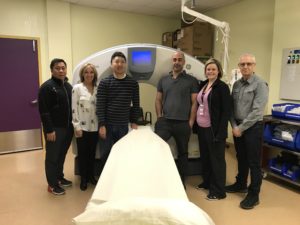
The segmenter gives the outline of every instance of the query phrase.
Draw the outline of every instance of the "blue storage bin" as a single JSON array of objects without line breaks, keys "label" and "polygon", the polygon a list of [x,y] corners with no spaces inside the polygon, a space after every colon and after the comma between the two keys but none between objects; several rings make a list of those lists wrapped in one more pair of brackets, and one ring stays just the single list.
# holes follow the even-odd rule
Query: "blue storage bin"
[{"label": "blue storage bin", "polygon": [[[272,145],[283,147],[291,150],[295,150],[296,148],[296,140],[300,141],[298,135],[299,137],[299,130],[297,133],[295,139],[294,137],[294,141],[289,141],[283,140],[273,137],[273,131],[276,125],[270,124],[266,124],[264,129],[264,133],[263,138],[264,136],[264,141]],[[299,149],[300,147],[300,142],[299,144]]]},{"label": "blue storage bin", "polygon": [[269,124],[266,124],[264,128],[264,132],[263,135],[264,141],[270,144],[271,144],[272,136],[272,132],[274,128],[275,127]]},{"label": "blue storage bin", "polygon": [[285,177],[294,181],[299,180],[300,176],[300,169],[299,165],[295,165],[286,163],[284,163],[282,167],[282,175]]},{"label": "blue storage bin", "polygon": [[297,135],[295,143],[296,151],[299,152],[300,152],[300,133],[298,130],[298,135]]},{"label": "blue storage bin", "polygon": [[273,110],[273,107],[278,107],[287,105],[289,103],[283,103],[281,104],[273,104],[271,112],[272,114],[272,116],[281,118],[285,118],[285,110],[284,112],[278,111]]},{"label": "blue storage bin", "polygon": [[271,171],[277,174],[282,175],[283,171],[283,163],[279,162],[278,158],[273,158],[269,160],[269,167]]},{"label": "blue storage bin", "polygon": [[[300,115],[298,114],[290,113],[286,112],[285,116],[288,120],[289,119],[300,121]],[[300,105],[298,106],[296,107],[299,107]],[[294,108],[296,108],[295,106]]]},{"label": "blue storage bin", "polygon": [[[300,121],[300,116],[299,114],[289,113],[287,112],[295,108],[300,107],[300,104],[288,103],[282,103],[278,104],[273,104],[272,111],[272,116],[277,117],[289,119],[296,120]],[[273,110],[273,107],[287,106],[285,105],[290,105],[285,108],[284,112],[277,111]]]}]

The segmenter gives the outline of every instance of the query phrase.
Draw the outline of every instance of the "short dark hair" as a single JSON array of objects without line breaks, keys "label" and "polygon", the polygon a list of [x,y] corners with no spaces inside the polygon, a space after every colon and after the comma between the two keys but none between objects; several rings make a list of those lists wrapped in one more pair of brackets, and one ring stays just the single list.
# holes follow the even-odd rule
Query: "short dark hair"
[{"label": "short dark hair", "polygon": [[66,62],[62,59],[58,58],[55,58],[51,61],[50,66],[51,71],[52,71],[54,67],[57,63],[61,63],[61,62],[65,64],[66,68],[67,66]]},{"label": "short dark hair", "polygon": [[79,74],[81,83],[82,82],[84,82],[84,74],[85,70],[89,67],[93,70],[94,74],[94,78],[92,82],[95,87],[97,83],[97,80],[98,74],[96,69],[94,65],[90,63],[88,63],[83,66],[81,68]]},{"label": "short dark hair", "polygon": [[112,56],[111,57],[111,64],[112,62],[115,57],[120,57],[124,59],[126,63],[126,58],[124,54],[121,52],[114,52]]},{"label": "short dark hair", "polygon": [[223,70],[221,64],[217,59],[211,58],[205,63],[204,73],[205,73],[207,66],[211,64],[215,64],[217,67],[219,72],[218,73],[218,78],[222,78],[223,74]]}]

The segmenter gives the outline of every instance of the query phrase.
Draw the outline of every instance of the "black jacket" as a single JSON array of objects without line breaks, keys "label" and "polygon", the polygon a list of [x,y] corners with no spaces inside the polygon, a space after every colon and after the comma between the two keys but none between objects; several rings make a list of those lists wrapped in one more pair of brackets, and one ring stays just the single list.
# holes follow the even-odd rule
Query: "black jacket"
[{"label": "black jacket", "polygon": [[72,92],[72,88],[71,84],[67,82],[67,77],[64,83],[63,81],[52,76],[52,78],[43,83],[39,90],[38,98],[39,108],[40,115],[45,133],[49,133],[53,132],[55,127],[66,128],[72,126],[71,99]]},{"label": "black jacket", "polygon": [[[218,78],[213,84],[211,88],[212,88],[210,92],[208,97],[209,111],[211,121],[211,125],[215,141],[216,140],[223,140],[227,138],[228,134],[228,124],[231,114],[232,106],[232,102],[229,88],[227,84]],[[208,80],[206,80],[202,82],[200,84],[200,91],[208,82]]]}]

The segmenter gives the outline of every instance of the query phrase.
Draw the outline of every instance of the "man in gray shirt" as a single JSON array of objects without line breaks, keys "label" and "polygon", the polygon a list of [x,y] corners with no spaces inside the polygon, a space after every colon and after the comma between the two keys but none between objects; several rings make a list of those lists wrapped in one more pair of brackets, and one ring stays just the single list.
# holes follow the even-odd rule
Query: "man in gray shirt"
[{"label": "man in gray shirt", "polygon": [[155,104],[157,119],[155,126],[155,133],[166,141],[172,136],[174,137],[176,143],[178,155],[177,166],[183,185],[185,178],[188,161],[188,144],[191,132],[191,129],[195,121],[197,106],[196,98],[199,90],[197,79],[186,73],[183,69],[185,62],[185,58],[182,52],[177,51],[172,55],[173,70],[168,75],[161,78],[157,87],[157,94]]},{"label": "man in gray shirt", "polygon": [[[250,54],[244,54],[240,57],[238,65],[242,74],[242,78],[238,80],[234,83],[232,91],[233,103],[233,114],[231,120],[232,130],[238,164],[238,172],[235,183],[226,187],[226,191],[230,193],[239,192],[246,193],[248,190],[248,193],[244,200],[240,202],[240,207],[244,209],[252,209],[255,205],[259,204],[259,194],[262,181],[261,166],[261,155],[262,141],[263,123],[262,123],[264,111],[268,98],[268,87],[267,83],[257,76],[254,71],[256,63],[255,57]],[[250,169],[251,182],[247,191],[247,180],[249,171]]]}]

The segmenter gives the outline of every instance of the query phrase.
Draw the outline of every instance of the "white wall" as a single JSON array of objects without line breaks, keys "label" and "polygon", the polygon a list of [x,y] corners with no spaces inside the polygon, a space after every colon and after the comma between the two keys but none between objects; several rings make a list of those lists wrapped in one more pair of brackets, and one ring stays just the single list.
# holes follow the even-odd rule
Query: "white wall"
[{"label": "white wall", "polygon": [[[298,0],[286,0],[284,1],[280,0],[276,0],[275,9],[273,44],[272,47],[271,65],[270,72],[271,74],[269,83],[270,85],[269,110],[271,109],[272,104],[282,102],[279,97],[280,84],[281,74],[281,70],[282,52],[284,48],[300,47],[300,31],[298,21],[300,21],[300,5]],[[300,101],[292,101],[299,104]],[[300,90],[299,95],[300,97]]]}]

